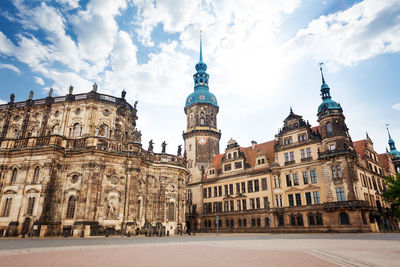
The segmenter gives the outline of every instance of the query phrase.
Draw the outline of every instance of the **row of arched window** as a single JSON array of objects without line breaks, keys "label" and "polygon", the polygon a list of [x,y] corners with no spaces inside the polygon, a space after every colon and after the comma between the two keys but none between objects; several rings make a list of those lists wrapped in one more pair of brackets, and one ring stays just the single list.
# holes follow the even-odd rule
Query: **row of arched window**
[{"label": "row of arched window", "polygon": [[[67,220],[68,219],[73,219],[75,214],[76,205],[77,199],[75,196],[70,196],[68,199],[66,215]],[[170,221],[174,221],[175,219],[175,206],[172,202],[168,204],[167,213],[167,219]],[[138,209],[140,209],[140,201],[138,201]]]},{"label": "row of arched window", "polygon": [[[38,166],[36,167],[35,168],[34,173],[32,179],[32,184],[37,184],[39,181],[40,171],[40,167]],[[12,172],[10,183],[11,184],[15,184],[17,181],[18,172],[18,168],[15,167]]]}]

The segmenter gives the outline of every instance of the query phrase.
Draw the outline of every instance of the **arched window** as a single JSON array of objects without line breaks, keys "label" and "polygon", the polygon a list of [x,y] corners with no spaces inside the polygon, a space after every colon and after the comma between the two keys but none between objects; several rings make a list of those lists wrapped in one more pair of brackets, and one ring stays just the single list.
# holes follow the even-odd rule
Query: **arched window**
[{"label": "arched window", "polygon": [[107,139],[108,135],[108,125],[104,124],[103,123],[100,127],[99,132],[99,136],[106,137]]},{"label": "arched window", "polygon": [[73,126],[73,137],[77,137],[81,136],[81,128],[79,123],[75,123]]},{"label": "arched window", "polygon": [[76,202],[76,197],[74,196],[70,196],[70,198],[68,200],[67,209],[66,218],[73,219],[74,217]]},{"label": "arched window", "polygon": [[330,122],[329,121],[326,125],[326,129],[327,135],[332,135],[332,123]]},{"label": "arched window", "polygon": [[11,180],[11,184],[15,184],[16,182],[18,172],[17,168],[14,168],[12,174]]},{"label": "arched window", "polygon": [[347,225],[351,224],[350,223],[349,220],[349,217],[347,213],[345,212],[341,212],[340,215],[340,224]]},{"label": "arched window", "polygon": [[193,127],[194,125],[194,115],[192,112],[190,115],[189,127]]},{"label": "arched window", "polygon": [[37,166],[34,171],[34,174],[32,182],[34,184],[38,183],[39,179],[40,168],[41,167]]},{"label": "arched window", "polygon": [[168,204],[168,208],[167,219],[170,221],[174,221],[175,217],[174,208],[174,203],[170,203]]},{"label": "arched window", "polygon": [[27,215],[28,215],[32,216],[33,214],[34,207],[35,203],[35,197],[29,197],[28,205],[27,210]]}]

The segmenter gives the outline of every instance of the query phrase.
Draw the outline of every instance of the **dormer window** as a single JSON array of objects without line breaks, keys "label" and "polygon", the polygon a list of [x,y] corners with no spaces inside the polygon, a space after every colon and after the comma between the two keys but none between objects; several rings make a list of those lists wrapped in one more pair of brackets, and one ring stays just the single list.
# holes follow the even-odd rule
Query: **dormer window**
[{"label": "dormer window", "polygon": [[337,149],[336,148],[335,144],[330,144],[329,146],[329,150],[333,151],[333,150]]},{"label": "dormer window", "polygon": [[300,134],[298,136],[298,140],[299,142],[307,140],[307,134],[305,133]]},{"label": "dormer window", "polygon": [[233,158],[236,158],[237,156],[237,152],[234,152],[233,154]]},{"label": "dormer window", "polygon": [[232,156],[230,152],[228,155],[228,159],[231,159]]},{"label": "dormer window", "polygon": [[289,137],[284,139],[284,144],[287,145],[292,144],[293,143],[292,138],[293,137]]},{"label": "dormer window", "polygon": [[234,163],[235,165],[235,169],[241,169],[242,167],[242,161],[239,161]]},{"label": "dormer window", "polygon": [[224,167],[224,171],[229,171],[233,168],[232,167],[230,163],[229,164],[225,164]]},{"label": "dormer window", "polygon": [[260,158],[258,159],[257,160],[257,165],[265,164],[265,158]]},{"label": "dormer window", "polygon": [[[199,98],[199,100],[205,100],[205,96],[204,95],[200,95]],[[200,84],[202,84],[201,82]]]}]

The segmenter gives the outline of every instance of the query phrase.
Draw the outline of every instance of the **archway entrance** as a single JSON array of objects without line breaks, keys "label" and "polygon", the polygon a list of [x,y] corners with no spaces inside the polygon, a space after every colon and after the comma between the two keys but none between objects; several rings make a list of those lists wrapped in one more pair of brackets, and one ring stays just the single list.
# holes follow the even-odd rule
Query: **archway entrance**
[{"label": "archway entrance", "polygon": [[30,218],[25,218],[25,221],[24,221],[21,234],[23,235],[27,235],[29,233],[31,220]]}]

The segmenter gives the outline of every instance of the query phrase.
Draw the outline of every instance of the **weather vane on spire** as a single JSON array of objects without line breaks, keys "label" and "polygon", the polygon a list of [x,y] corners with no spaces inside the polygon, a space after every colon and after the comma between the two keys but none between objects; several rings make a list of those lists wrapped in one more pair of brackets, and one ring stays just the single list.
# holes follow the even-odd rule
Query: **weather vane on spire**
[{"label": "weather vane on spire", "polygon": [[390,133],[389,130],[389,125],[390,124],[386,123],[387,132],[388,132],[389,139],[391,139]]},{"label": "weather vane on spire", "polygon": [[322,69],[323,62],[320,62],[319,64],[322,78],[322,83],[326,83],[325,82]]}]

